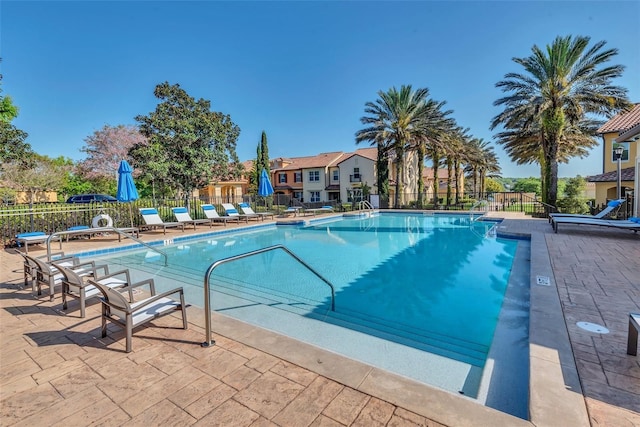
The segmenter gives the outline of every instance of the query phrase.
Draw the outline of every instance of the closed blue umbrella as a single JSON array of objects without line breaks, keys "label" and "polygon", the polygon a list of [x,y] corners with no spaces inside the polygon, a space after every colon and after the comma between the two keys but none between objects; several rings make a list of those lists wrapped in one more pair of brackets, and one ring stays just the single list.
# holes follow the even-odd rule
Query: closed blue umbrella
[{"label": "closed blue umbrella", "polygon": [[132,175],[132,169],[126,160],[121,160],[118,170],[118,187],[116,197],[118,201],[125,202],[129,202],[137,200],[139,197]]},{"label": "closed blue umbrella", "polygon": [[[118,187],[116,197],[119,202],[131,202],[137,200],[139,197],[132,175],[132,168],[126,160],[121,160],[118,170]],[[130,205],[130,215],[131,225],[133,228],[133,222],[131,209]]]},{"label": "closed blue umbrella", "polygon": [[266,169],[262,169],[259,181],[258,191],[258,195],[265,197],[270,195],[274,193],[274,190],[271,183],[268,175]]}]

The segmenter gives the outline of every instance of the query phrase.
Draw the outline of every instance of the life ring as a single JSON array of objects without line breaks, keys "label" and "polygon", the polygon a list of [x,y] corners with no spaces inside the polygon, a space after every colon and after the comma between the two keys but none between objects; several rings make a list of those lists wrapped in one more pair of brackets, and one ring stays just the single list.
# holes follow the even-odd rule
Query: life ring
[{"label": "life ring", "polygon": [[[109,215],[105,214],[100,214],[96,216],[95,216],[92,221],[92,227],[95,228],[112,227],[113,225],[113,221],[112,219]],[[105,221],[106,219],[106,225],[101,225],[101,221]]]}]

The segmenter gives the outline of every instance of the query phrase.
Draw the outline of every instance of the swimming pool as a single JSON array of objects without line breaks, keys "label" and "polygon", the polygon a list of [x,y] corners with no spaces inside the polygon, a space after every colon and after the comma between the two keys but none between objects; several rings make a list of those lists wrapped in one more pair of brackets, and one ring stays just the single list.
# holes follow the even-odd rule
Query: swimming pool
[{"label": "swimming pool", "polygon": [[301,226],[271,226],[255,228],[244,232],[205,234],[198,239],[170,242],[162,249],[169,254],[169,267],[164,267],[155,253],[146,250],[112,256],[109,261],[134,267],[143,275],[152,273],[161,286],[174,287],[177,279],[184,286],[187,299],[191,304],[202,306],[204,272],[215,260],[282,243],[327,279],[335,286],[335,311],[331,311],[331,294],[328,287],[284,252],[274,251],[222,265],[212,275],[212,309],[220,312],[439,387],[473,397],[484,395],[481,385],[485,367],[503,305],[503,300],[512,271],[519,241],[495,238],[492,232],[494,223],[473,220],[467,215],[385,214],[368,217],[337,218]]}]

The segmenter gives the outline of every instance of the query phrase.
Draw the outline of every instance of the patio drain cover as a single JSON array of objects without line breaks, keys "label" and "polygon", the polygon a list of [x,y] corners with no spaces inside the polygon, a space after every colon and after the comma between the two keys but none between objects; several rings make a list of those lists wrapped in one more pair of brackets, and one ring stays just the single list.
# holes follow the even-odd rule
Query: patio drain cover
[{"label": "patio drain cover", "polygon": [[609,330],[605,327],[601,325],[589,322],[576,322],[577,326],[581,328],[590,332],[593,332],[603,334],[608,334]]}]

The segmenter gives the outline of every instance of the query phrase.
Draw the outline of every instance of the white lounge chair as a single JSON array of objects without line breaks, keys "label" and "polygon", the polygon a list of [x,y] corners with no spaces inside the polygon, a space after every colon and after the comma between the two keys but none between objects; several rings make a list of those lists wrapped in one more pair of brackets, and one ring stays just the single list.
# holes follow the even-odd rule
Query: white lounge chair
[{"label": "white lounge chair", "polygon": [[192,219],[186,207],[173,207],[172,210],[178,222],[186,224],[192,224],[195,230],[196,224],[209,224],[211,228],[211,221],[207,219],[195,219],[197,220]]},{"label": "white lounge chair", "polygon": [[298,215],[298,214],[302,208],[303,207],[297,206],[290,206],[282,212],[282,215],[287,216],[292,213],[294,217]]},{"label": "white lounge chair", "polygon": [[[42,295],[42,284],[49,287],[50,300],[54,300],[55,288],[62,285],[63,276],[55,265],[40,258],[36,258],[25,254],[26,259],[28,259],[31,264],[36,266],[36,270],[35,289],[38,295]],[[66,259],[58,261],[58,264],[74,270],[78,274],[82,276],[95,276],[97,268],[101,268],[101,266],[96,266],[94,261],[81,262],[77,259]]]},{"label": "white lounge chair", "polygon": [[[178,288],[156,295],[153,279],[147,279],[119,289],[114,289],[90,279],[88,283],[94,286],[103,294],[102,305],[102,317],[101,335],[104,339],[107,335],[107,321],[110,321],[126,330],[126,353],[131,352],[133,329],[138,326],[161,316],[180,310],[182,314],[183,330],[188,328],[183,288]],[[148,284],[151,296],[143,300],[134,301],[133,289]],[[174,294],[179,294],[179,302],[169,297]]]},{"label": "white lounge chair", "polygon": [[35,261],[32,261],[32,258],[38,258],[48,262],[55,260],[56,262],[65,263],[65,265],[76,265],[79,261],[78,257],[65,255],[64,252],[57,252],[34,257],[28,255],[18,250],[14,251],[23,258],[23,265],[24,285],[26,288],[30,282],[31,284],[33,293],[36,293],[36,283],[38,267]]},{"label": "white lounge chair", "polygon": [[328,206],[323,206],[319,208],[315,208],[307,209],[304,210],[305,216],[307,212],[313,214],[314,216],[318,213],[329,212],[333,212],[333,208],[334,207],[326,205]]},{"label": "white lounge chair", "polygon": [[204,213],[208,220],[212,223],[218,222],[222,222],[226,226],[228,221],[234,221],[239,223],[241,218],[237,217],[220,216],[214,206],[210,204],[202,204],[201,207]]},{"label": "white lounge chair", "polygon": [[222,205],[224,209],[227,216],[232,217],[236,217],[240,218],[245,219],[246,223],[250,219],[260,220],[261,219],[259,215],[252,215],[240,214],[238,211],[232,204],[228,203],[223,203]]},{"label": "white lounge chair", "polygon": [[[61,236],[65,236],[68,243],[70,237],[87,235],[89,239],[99,233],[109,233],[112,229],[109,227],[91,227],[83,225],[76,225],[68,228]],[[139,229],[136,227],[117,227],[117,230],[123,233],[128,233],[137,237],[139,237]],[[116,233],[118,237],[118,241],[121,241],[122,237],[121,233]]]},{"label": "white lounge chair", "polygon": [[159,215],[157,209],[153,208],[139,208],[140,213],[145,223],[146,224],[139,227],[142,229],[149,229],[162,228],[165,235],[167,228],[172,228],[181,227],[183,232],[184,230],[185,223],[175,222],[164,222]]},{"label": "white lounge chair", "polygon": [[[45,243],[49,237],[49,235],[43,232],[28,232],[24,233],[17,234],[15,239],[18,245],[24,245],[25,253],[28,253],[28,248],[29,244],[34,244]],[[59,240],[60,250],[62,249],[62,242],[59,237],[55,237],[53,239]]]},{"label": "white lounge chair", "polygon": [[570,217],[575,218],[599,219],[603,219],[617,211],[625,199],[619,199],[617,200],[612,200],[607,203],[607,207],[600,212],[594,215],[571,214],[565,213],[549,213],[549,221],[552,222],[556,218]]},{"label": "white lounge chair", "polygon": [[[54,262],[52,264],[58,269],[62,276],[62,307],[64,311],[68,308],[67,297],[72,297],[80,300],[80,317],[85,318],[85,312],[86,300],[101,295],[98,289],[84,280],[88,276],[82,276],[72,269],[69,268],[60,263]],[[103,272],[102,276],[95,275],[92,280],[111,288],[117,288],[127,286],[132,283],[130,279],[129,270],[125,270],[109,273],[107,265],[102,266],[97,266],[96,269],[102,268]]]},{"label": "white lounge chair", "polygon": [[256,215],[260,216],[263,220],[268,217],[272,218],[273,219],[274,217],[274,213],[270,212],[255,212],[248,203],[241,203],[238,205],[243,214],[251,216]]},{"label": "white lounge chair", "polygon": [[560,224],[601,226],[629,230],[636,232],[640,231],[640,219],[633,217],[628,220],[611,220],[587,218],[561,217],[553,219],[552,226],[556,234]]}]

